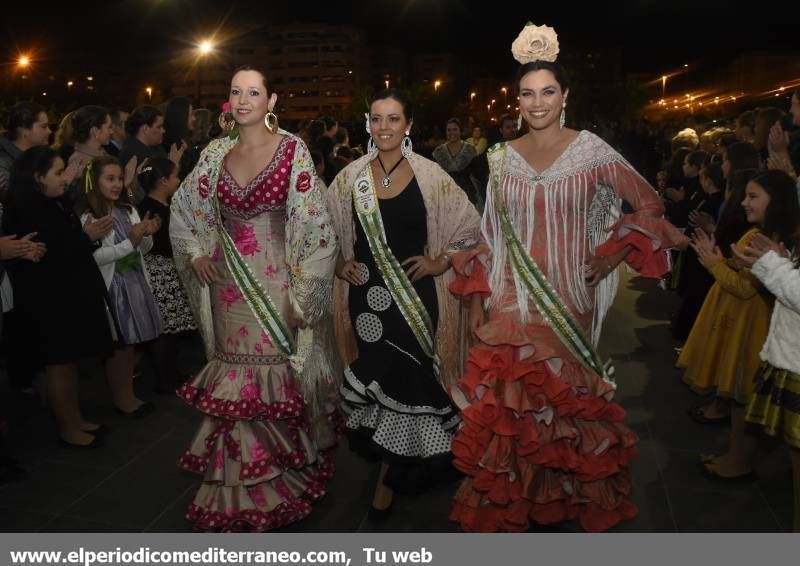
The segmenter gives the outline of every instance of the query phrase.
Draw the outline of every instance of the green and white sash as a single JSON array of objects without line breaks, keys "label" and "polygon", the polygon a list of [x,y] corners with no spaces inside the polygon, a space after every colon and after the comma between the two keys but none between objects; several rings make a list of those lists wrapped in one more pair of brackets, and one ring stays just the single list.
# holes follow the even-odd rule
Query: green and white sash
[{"label": "green and white sash", "polygon": [[578,323],[539,267],[522,244],[507,213],[501,189],[504,174],[507,149],[504,145],[496,150],[501,152],[500,167],[492,178],[493,199],[498,215],[514,272],[519,277],[540,314],[549,324],[561,341],[584,367],[600,376],[603,380],[615,385],[611,378],[614,372],[610,363],[603,364],[598,354]]},{"label": "green and white sash", "polygon": [[236,247],[234,242],[224,227],[219,208],[218,199],[215,194],[213,198],[218,230],[222,249],[229,270],[236,284],[260,325],[269,336],[276,347],[289,358],[294,354],[296,348],[294,339],[286,324],[282,321],[280,315],[271,298],[255,276],[249,266]]},{"label": "green and white sash", "polygon": [[388,246],[377,197],[371,167],[368,163],[358,175],[353,186],[353,199],[357,215],[368,241],[369,246],[376,264],[380,271],[390,293],[426,355],[432,359],[435,374],[438,378],[440,367],[440,362],[435,349],[435,336],[432,321],[420,298],[402,267]]}]

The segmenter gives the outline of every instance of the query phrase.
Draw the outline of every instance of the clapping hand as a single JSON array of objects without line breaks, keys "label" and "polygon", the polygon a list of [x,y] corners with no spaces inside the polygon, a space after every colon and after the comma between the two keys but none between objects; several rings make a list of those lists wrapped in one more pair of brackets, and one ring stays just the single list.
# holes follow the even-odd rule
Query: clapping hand
[{"label": "clapping hand", "polygon": [[768,148],[770,153],[779,154],[785,154],[788,152],[789,140],[789,134],[783,130],[780,122],[776,122],[771,127],[768,138]]},{"label": "clapping hand", "polygon": [[103,238],[113,229],[113,217],[109,214],[98,219],[95,219],[90,215],[84,224],[83,227],[84,232],[88,235],[90,241],[94,242]]},{"label": "clapping hand", "polygon": [[699,261],[707,270],[710,266],[724,258],[720,250],[715,244],[714,236],[706,233],[705,231],[699,229],[695,231],[690,244],[695,251]]},{"label": "clapping hand", "polygon": [[160,229],[161,223],[160,217],[148,211],[140,222],[132,226],[128,235],[135,248],[136,246],[137,248],[143,238],[153,235]]},{"label": "clapping hand", "polygon": [[699,228],[709,234],[713,234],[716,227],[714,218],[709,214],[705,212],[691,211],[688,217],[689,225],[694,228]]},{"label": "clapping hand", "polygon": [[183,154],[188,147],[186,141],[182,141],[179,147],[176,143],[173,143],[169,152],[168,156],[171,161],[177,165],[179,165]]},{"label": "clapping hand", "polygon": [[783,243],[778,243],[759,233],[753,236],[744,250],[740,252],[735,245],[731,245],[732,252],[740,264],[746,267],[750,267],[764,255],[770,251],[775,251],[778,255],[788,258],[789,254]]},{"label": "clapping hand", "polygon": [[[138,159],[136,156],[132,156],[126,164],[124,170],[124,183],[125,187],[130,187],[134,184],[136,180]],[[144,166],[144,163],[141,165]]]},{"label": "clapping hand", "polygon": [[143,218],[141,223],[145,225],[145,236],[150,236],[158,232],[161,226],[161,219],[159,215],[155,214],[155,215],[148,211]]},{"label": "clapping hand", "polygon": [[46,244],[39,242],[33,242],[32,240],[38,233],[31,233],[18,240],[16,234],[0,237],[0,259],[11,259],[22,258],[30,261],[37,262],[43,257],[46,251]]},{"label": "clapping hand", "polygon": [[72,160],[67,166],[62,174],[62,177],[67,185],[71,185],[76,178],[81,174],[86,164],[85,162],[80,162],[76,160]]}]

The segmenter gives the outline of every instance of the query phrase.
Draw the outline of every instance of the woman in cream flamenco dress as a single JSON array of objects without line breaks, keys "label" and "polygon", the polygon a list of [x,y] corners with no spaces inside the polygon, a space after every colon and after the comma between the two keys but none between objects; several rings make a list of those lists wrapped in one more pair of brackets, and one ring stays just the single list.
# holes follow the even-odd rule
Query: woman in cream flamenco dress
[{"label": "woman in cream flamenco dress", "polygon": [[[613,401],[615,386],[595,349],[604,319],[617,291],[616,266],[623,260],[645,276],[660,277],[669,270],[665,249],[687,242],[679,231],[662,219],[663,207],[655,191],[619,154],[592,133],[564,128],[564,111],[569,93],[563,69],[555,63],[559,45],[552,27],[528,25],[511,48],[521,66],[518,75],[521,114],[531,131],[513,142],[498,144],[489,150],[490,179],[482,225],[482,244],[473,252],[456,254],[452,261],[460,276],[449,288],[471,302],[470,324],[475,338],[463,377],[452,391],[465,423],[452,443],[456,466],[468,476],[457,491],[451,516],[466,531],[526,531],[531,523],[548,524],[577,518],[586,531],[602,531],[636,514],[636,508],[628,499],[631,492],[629,465],[635,453],[636,436],[623,424],[624,410]],[[627,201],[634,212],[621,214],[621,200]]]},{"label": "woman in cream flamenco dress", "polygon": [[210,142],[198,164],[172,199],[170,231],[177,265],[202,332],[209,363],[178,392],[184,400],[206,414],[202,424],[181,460],[181,467],[203,475],[203,482],[186,515],[201,530],[231,531],[277,529],[310,514],[313,502],[324,494],[333,470],[333,448],[337,440],[335,371],[327,355],[334,351],[332,332],[321,321],[330,316],[332,277],[337,250],[335,234],[330,229],[325,201],[316,186],[313,162],[302,140],[278,128],[272,111],[276,95],[270,96],[264,75],[257,70],[241,70],[233,76],[229,102],[238,135]]}]

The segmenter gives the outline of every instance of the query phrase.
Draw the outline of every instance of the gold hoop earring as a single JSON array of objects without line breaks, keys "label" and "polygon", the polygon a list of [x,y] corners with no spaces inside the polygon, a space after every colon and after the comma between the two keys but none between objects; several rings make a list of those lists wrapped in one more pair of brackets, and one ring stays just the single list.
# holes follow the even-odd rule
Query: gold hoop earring
[{"label": "gold hoop earring", "polygon": [[232,115],[228,112],[223,112],[219,115],[218,122],[221,128],[226,132],[230,132],[234,127],[236,123]]},{"label": "gold hoop earring", "polygon": [[279,124],[278,119],[276,115],[270,111],[266,115],[264,121],[266,128],[273,134],[278,133],[279,128]]}]

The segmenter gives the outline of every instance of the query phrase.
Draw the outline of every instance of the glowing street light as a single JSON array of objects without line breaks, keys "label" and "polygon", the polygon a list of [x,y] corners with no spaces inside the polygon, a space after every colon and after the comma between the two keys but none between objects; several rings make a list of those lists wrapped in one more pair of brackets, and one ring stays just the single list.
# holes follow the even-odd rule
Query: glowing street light
[{"label": "glowing street light", "polygon": [[74,86],[74,82],[70,80],[70,81],[67,82],[67,87],[70,88]]},{"label": "glowing street light", "polygon": [[201,55],[208,55],[213,51],[214,47],[213,43],[209,40],[202,40],[198,46],[198,49]]},{"label": "glowing street light", "polygon": [[18,65],[23,68],[28,66],[30,63],[30,58],[26,55],[21,55],[18,59]]},{"label": "glowing street light", "polygon": [[388,89],[390,88],[390,82],[389,80],[385,80],[384,82],[385,84],[385,88]]},{"label": "glowing street light", "polygon": [[152,94],[153,90],[152,87],[149,86],[145,88],[145,91],[148,97],[148,101],[152,101]]},{"label": "glowing street light", "polygon": [[440,80],[435,80],[434,83],[434,89],[436,93],[442,84]]},{"label": "glowing street light", "polygon": [[665,92],[666,88],[667,77],[666,75],[662,75],[661,79],[662,85],[662,98],[666,97],[665,96]]}]

